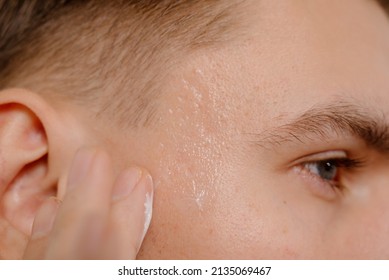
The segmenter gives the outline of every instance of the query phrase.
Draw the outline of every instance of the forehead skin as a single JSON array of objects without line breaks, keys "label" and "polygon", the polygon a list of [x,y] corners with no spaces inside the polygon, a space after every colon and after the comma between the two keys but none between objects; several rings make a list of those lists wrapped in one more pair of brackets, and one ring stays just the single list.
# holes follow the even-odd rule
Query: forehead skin
[{"label": "forehead skin", "polygon": [[[127,151],[128,155],[152,170],[156,184],[156,190],[153,221],[139,258],[384,258],[389,256],[388,233],[388,209],[383,198],[389,195],[388,188],[373,188],[368,198],[331,205],[314,197],[301,186],[301,181],[284,173],[278,168],[304,155],[319,151],[318,146],[284,147],[272,152],[251,145],[251,135],[258,134],[278,126],[300,115],[318,104],[347,99],[356,101],[388,117],[389,87],[389,24],[385,14],[375,2],[366,0],[328,0],[258,1],[253,0],[244,2],[241,8],[246,10],[246,30],[227,45],[195,53],[180,64],[172,75],[160,105],[160,118],[157,128],[151,131],[141,130],[122,136],[115,148]],[[341,149],[350,142],[325,142],[320,150]]]}]

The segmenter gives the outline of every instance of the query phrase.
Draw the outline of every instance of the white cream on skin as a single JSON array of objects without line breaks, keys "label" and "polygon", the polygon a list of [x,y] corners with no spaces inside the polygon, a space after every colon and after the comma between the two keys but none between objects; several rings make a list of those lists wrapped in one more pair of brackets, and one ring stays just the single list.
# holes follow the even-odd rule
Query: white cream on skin
[{"label": "white cream on skin", "polygon": [[146,193],[146,195],[144,205],[145,210],[144,214],[145,216],[144,227],[143,231],[142,240],[143,240],[145,236],[150,225],[152,216],[152,212],[153,198],[151,193]]}]

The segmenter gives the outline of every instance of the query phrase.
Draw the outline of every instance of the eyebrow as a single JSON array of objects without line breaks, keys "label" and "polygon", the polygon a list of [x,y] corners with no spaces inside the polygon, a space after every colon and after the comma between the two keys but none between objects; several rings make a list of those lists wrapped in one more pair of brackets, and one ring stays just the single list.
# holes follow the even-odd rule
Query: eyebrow
[{"label": "eyebrow", "polygon": [[259,135],[256,143],[265,148],[275,147],[283,144],[287,142],[296,142],[305,143],[306,140],[311,140],[313,136],[319,137],[323,139],[327,139],[335,133],[338,135],[351,135],[360,139],[370,148],[389,155],[389,126],[385,119],[384,114],[380,114],[375,111],[364,110],[361,106],[351,104],[344,102],[337,103],[318,106],[312,108],[290,122],[264,132]]}]

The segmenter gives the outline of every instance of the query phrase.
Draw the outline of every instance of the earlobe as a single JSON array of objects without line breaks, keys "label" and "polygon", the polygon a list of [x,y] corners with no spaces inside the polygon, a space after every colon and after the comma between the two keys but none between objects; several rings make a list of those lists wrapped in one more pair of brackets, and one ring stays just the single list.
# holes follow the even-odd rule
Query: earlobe
[{"label": "earlobe", "polygon": [[45,120],[48,116],[47,106],[43,100],[34,93],[20,90],[7,90],[0,93],[0,204],[1,208],[0,213],[0,218],[5,219],[18,230],[24,234],[28,235],[30,231],[36,211],[44,200],[48,197],[56,194],[56,187],[50,179],[48,175],[48,153],[49,149]]}]

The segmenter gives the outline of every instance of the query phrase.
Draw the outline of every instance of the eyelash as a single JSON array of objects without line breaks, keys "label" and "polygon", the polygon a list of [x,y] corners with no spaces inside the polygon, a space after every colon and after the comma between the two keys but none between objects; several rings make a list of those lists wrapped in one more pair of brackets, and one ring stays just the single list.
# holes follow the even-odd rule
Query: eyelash
[{"label": "eyelash", "polygon": [[[313,176],[322,182],[328,185],[334,189],[343,189],[344,186],[342,186],[340,181],[338,177],[339,177],[339,173],[342,169],[347,172],[351,172],[363,166],[365,162],[361,159],[343,158],[331,158],[322,160],[305,162],[300,165],[302,169],[306,172],[311,176]],[[336,168],[336,174],[335,179],[331,180],[324,178],[318,174],[314,174],[310,169],[309,166],[318,166],[321,164],[326,164],[329,163]]]}]

